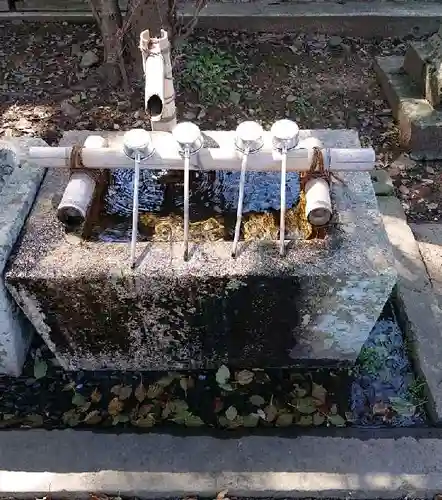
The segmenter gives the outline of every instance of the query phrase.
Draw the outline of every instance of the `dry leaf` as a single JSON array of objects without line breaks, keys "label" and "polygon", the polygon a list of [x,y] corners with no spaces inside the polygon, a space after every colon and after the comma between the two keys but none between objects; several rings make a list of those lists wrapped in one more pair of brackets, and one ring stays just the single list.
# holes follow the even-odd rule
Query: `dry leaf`
[{"label": "dry leaf", "polygon": [[243,423],[244,427],[255,427],[258,425],[259,421],[259,415],[252,413],[243,417]]},{"label": "dry leaf", "polygon": [[253,381],[254,377],[254,373],[250,371],[246,370],[241,370],[235,374],[236,381],[241,385],[247,385],[251,383]]},{"label": "dry leaf", "polygon": [[62,390],[65,391],[67,391],[74,390],[76,386],[77,385],[75,381],[72,381],[70,382],[64,386]]},{"label": "dry leaf", "polygon": [[131,396],[132,392],[132,386],[128,385],[124,385],[126,386],[122,386],[119,392],[118,396],[120,400],[125,400],[129,398]]},{"label": "dry leaf", "polygon": [[313,425],[315,426],[319,426],[324,424],[325,420],[326,420],[324,415],[320,413],[315,413],[313,416]]},{"label": "dry leaf", "polygon": [[277,427],[287,427],[291,425],[292,425],[294,416],[293,414],[286,413],[279,415],[278,418],[277,417],[275,424]]},{"label": "dry leaf", "polygon": [[278,412],[277,408],[273,405],[269,405],[264,408],[265,416],[266,418],[264,419],[268,422],[270,422],[274,421],[277,416]]},{"label": "dry leaf", "polygon": [[294,387],[295,396],[299,398],[302,398],[306,396],[308,392],[305,388],[302,387],[297,384],[295,384]]},{"label": "dry leaf", "polygon": [[95,425],[101,422],[102,420],[102,415],[101,415],[99,410],[94,410],[87,414],[84,418],[84,423],[91,425]]},{"label": "dry leaf", "polygon": [[112,420],[112,425],[117,425],[120,423],[124,423],[129,422],[130,418],[128,415],[124,415],[118,414],[120,415],[115,415]]},{"label": "dry leaf", "polygon": [[164,391],[164,386],[159,385],[158,383],[154,383],[154,384],[149,385],[147,392],[147,398],[152,399],[153,399],[161,395]]},{"label": "dry leaf", "polygon": [[134,394],[136,399],[141,403],[143,402],[147,395],[147,392],[141,380],[140,383],[136,388]]},{"label": "dry leaf", "polygon": [[22,425],[28,427],[34,427],[32,428],[40,427],[43,425],[44,421],[43,416],[38,414],[30,414],[26,416],[22,422]]},{"label": "dry leaf", "polygon": [[313,398],[317,400],[320,404],[321,405],[325,404],[326,399],[327,395],[327,390],[322,386],[315,383],[313,383],[312,386],[312,392],[311,394]]},{"label": "dry leaf", "polygon": [[250,403],[254,405],[259,407],[265,404],[265,400],[262,396],[258,395],[251,395],[249,399]]},{"label": "dry leaf", "polygon": [[234,406],[230,406],[226,411],[225,414],[226,418],[230,421],[232,421],[236,418],[238,414],[237,410]]},{"label": "dry leaf", "polygon": [[98,403],[101,401],[102,397],[101,393],[99,392],[97,388],[95,388],[93,392],[92,392],[90,397],[92,402],[94,403]]},{"label": "dry leaf", "polygon": [[227,366],[223,365],[221,365],[221,366],[216,373],[216,381],[218,385],[222,386],[226,385],[230,377],[230,371]]},{"label": "dry leaf", "polygon": [[164,388],[170,385],[174,380],[180,376],[179,374],[171,373],[168,374],[168,375],[161,378],[155,383]]},{"label": "dry leaf", "polygon": [[330,414],[334,415],[338,414],[338,408],[336,404],[335,403],[331,405],[330,410]]},{"label": "dry leaf", "polygon": [[35,358],[34,365],[34,376],[37,380],[45,377],[47,373],[47,368],[48,368],[47,364],[44,360],[37,358]]},{"label": "dry leaf", "polygon": [[137,412],[138,416],[139,416],[143,417],[147,415],[152,411],[153,407],[153,405],[151,404],[145,404],[140,407]]},{"label": "dry leaf", "polygon": [[313,424],[313,417],[310,415],[302,415],[296,423],[301,426],[312,426]]},{"label": "dry leaf", "polygon": [[204,424],[203,420],[199,417],[195,415],[190,414],[184,421],[184,424],[188,427],[199,427],[204,425]]},{"label": "dry leaf", "polygon": [[187,396],[188,384],[188,377],[185,377],[181,378],[179,383],[181,388],[185,393]]},{"label": "dry leaf", "polygon": [[217,494],[216,500],[223,500],[226,496],[228,492],[228,490],[226,489],[221,491]]},{"label": "dry leaf", "polygon": [[112,387],[110,391],[111,393],[117,396],[119,396],[121,388],[124,387],[120,384]]},{"label": "dry leaf", "polygon": [[306,397],[301,399],[297,400],[296,405],[296,409],[302,414],[309,415],[315,413],[317,409],[316,406],[315,400],[311,397]]},{"label": "dry leaf", "polygon": [[72,404],[79,407],[84,406],[87,402],[85,398],[82,394],[75,392],[72,398]]},{"label": "dry leaf", "polygon": [[117,397],[114,397],[110,402],[108,406],[108,411],[111,416],[115,416],[122,412],[124,405],[122,401]]},{"label": "dry leaf", "polygon": [[63,423],[71,427],[74,427],[78,425],[81,419],[80,415],[77,413],[76,409],[72,409],[62,414],[62,419]]},{"label": "dry leaf", "polygon": [[328,415],[327,418],[328,422],[334,426],[339,427],[344,427],[346,426],[346,422],[344,418],[341,416],[337,414],[331,414],[333,415]]}]

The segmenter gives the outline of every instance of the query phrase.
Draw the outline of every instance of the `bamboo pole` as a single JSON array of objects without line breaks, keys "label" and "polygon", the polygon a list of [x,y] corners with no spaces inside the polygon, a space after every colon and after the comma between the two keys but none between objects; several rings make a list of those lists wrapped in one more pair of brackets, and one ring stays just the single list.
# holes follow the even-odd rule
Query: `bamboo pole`
[{"label": "bamboo pole", "polygon": [[[234,134],[230,132],[208,132],[204,134],[216,139],[220,148],[203,148],[190,159],[190,169],[204,171],[224,170],[229,171],[241,171],[241,153],[236,150],[234,143]],[[323,153],[326,165],[333,171],[370,171],[374,168],[375,158],[375,151],[371,148],[355,148],[351,149],[329,148],[323,148]],[[141,168],[176,170],[183,170],[183,161],[179,147],[170,133],[154,132],[150,134],[155,152],[151,157],[141,162]],[[133,169],[133,161],[126,156],[122,150],[112,148],[83,148],[82,153],[83,167],[95,169],[107,168],[111,169],[124,168]],[[65,168],[69,166],[69,160],[72,147],[31,147],[28,154],[29,159],[38,164],[47,168]],[[270,133],[265,133],[265,140],[263,148],[249,159],[248,170],[255,171],[280,172],[282,155],[272,147]],[[287,152],[287,172],[295,171],[302,172],[310,170],[313,152],[312,148],[302,148],[302,141],[297,148]]]}]

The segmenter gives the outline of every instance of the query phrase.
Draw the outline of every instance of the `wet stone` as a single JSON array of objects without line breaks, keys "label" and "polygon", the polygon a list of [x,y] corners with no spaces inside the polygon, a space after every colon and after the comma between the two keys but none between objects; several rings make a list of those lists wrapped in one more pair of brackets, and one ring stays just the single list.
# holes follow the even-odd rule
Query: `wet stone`
[{"label": "wet stone", "polygon": [[[217,368],[223,363],[235,367],[287,367],[291,366],[353,363],[389,297],[396,278],[390,247],[379,213],[369,173],[342,174],[343,183],[334,183],[332,195],[336,213],[336,224],[329,229],[325,239],[313,241],[292,240],[284,259],[280,258],[276,241],[249,241],[241,243],[238,258],[231,259],[231,241],[208,241],[191,244],[189,262],[183,261],[182,241],[140,242],[137,248],[140,263],[133,271],[129,266],[129,244],[119,242],[87,241],[81,244],[66,238],[64,230],[56,220],[54,207],[66,183],[64,172],[51,170],[46,177],[33,211],[6,273],[7,286],[63,367],[70,370],[85,369],[156,370]],[[301,139],[311,134],[319,138],[326,146],[357,147],[359,143],[356,131],[302,131]],[[65,133],[62,145],[81,143],[87,138],[88,131]],[[271,207],[279,197],[279,177],[274,185],[263,190],[271,194]],[[120,147],[123,133],[108,133],[109,142]],[[298,195],[293,189],[292,200]]]}]

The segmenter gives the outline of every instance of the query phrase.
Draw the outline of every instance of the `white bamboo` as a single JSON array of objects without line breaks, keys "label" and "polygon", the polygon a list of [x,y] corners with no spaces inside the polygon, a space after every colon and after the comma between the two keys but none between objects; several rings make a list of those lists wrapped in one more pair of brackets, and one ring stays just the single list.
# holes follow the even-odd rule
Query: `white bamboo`
[{"label": "white bamboo", "polygon": [[332,208],[330,194],[330,188],[328,182],[321,178],[317,178],[311,180],[306,183],[305,188],[306,205],[305,212],[307,220],[314,226],[324,226],[329,222],[332,216]]},{"label": "white bamboo", "polygon": [[170,54],[170,45],[167,32],[162,30],[159,38],[151,37],[148,29],[140,33],[140,48],[142,55],[143,67],[145,75],[145,109],[150,116],[152,130],[170,132],[176,125],[175,91],[174,91],[172,69]]},{"label": "white bamboo", "polygon": [[[81,225],[84,221],[92,201],[96,186],[96,180],[84,170],[80,170],[72,173],[57,210],[57,216],[59,220],[65,224],[70,225],[76,224]],[[107,146],[107,140],[100,136],[89,136],[84,143],[84,148],[102,148]]]},{"label": "white bamboo", "polygon": [[[210,137],[221,147],[215,148],[204,148],[190,158],[190,169],[204,171],[224,170],[229,171],[241,171],[241,153],[236,150],[234,143],[234,134],[230,132],[204,132]],[[370,171],[374,168],[375,154],[373,148],[355,148],[351,149],[325,148],[323,152],[327,166],[329,161],[331,171]],[[162,132],[153,132],[151,136],[155,152],[151,157],[141,162],[141,168],[158,169],[183,170],[183,161],[179,147],[170,133]],[[101,169],[134,168],[133,161],[127,157],[121,149],[99,148],[88,148],[82,150],[82,158],[85,168]],[[72,147],[31,147],[27,158],[35,163],[47,168],[64,168],[68,167]],[[282,155],[272,148],[270,133],[265,133],[265,142],[263,147],[260,151],[249,158],[247,170],[258,171],[280,172]],[[296,171],[301,172],[310,170],[312,155],[312,150],[296,148],[287,152],[287,172]]]}]

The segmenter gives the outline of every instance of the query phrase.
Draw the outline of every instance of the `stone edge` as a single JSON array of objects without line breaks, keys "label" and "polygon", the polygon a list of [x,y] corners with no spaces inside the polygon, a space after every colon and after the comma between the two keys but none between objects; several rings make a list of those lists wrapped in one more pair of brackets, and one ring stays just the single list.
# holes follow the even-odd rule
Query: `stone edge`
[{"label": "stone edge", "polygon": [[90,498],[90,493],[150,499],[161,498],[205,497],[214,498],[220,491],[227,490],[230,496],[245,497],[394,499],[404,497],[430,498],[442,490],[442,450],[437,439],[391,438],[369,440],[306,436],[297,438],[261,437],[234,438],[222,440],[205,436],[180,438],[165,435],[145,434],[97,434],[87,431],[32,431],[3,432],[0,436],[0,447],[5,451],[0,454],[0,496],[27,498],[56,497],[82,499]]},{"label": "stone edge", "polygon": [[[412,33],[421,35],[430,34],[436,31],[442,19],[442,6],[435,4],[422,4],[409,6],[397,5],[386,6],[382,1],[370,2],[370,4],[354,2],[336,5],[312,2],[311,4],[285,4],[275,5],[268,1],[259,1],[251,3],[226,3],[212,2],[199,14],[198,27],[205,29],[243,30],[252,32],[259,31],[285,31],[293,29],[339,35],[364,37],[381,36],[404,36]],[[0,21],[11,20],[46,22],[58,21],[81,22],[93,22],[93,15],[87,11],[65,12],[54,12],[23,11],[19,12],[0,12]],[[193,19],[194,9],[192,3],[179,6],[178,10],[185,20]]]},{"label": "stone edge", "polygon": [[392,245],[398,276],[398,281],[393,294],[393,300],[400,325],[405,335],[416,372],[426,381],[427,402],[426,409],[431,420],[436,424],[442,424],[442,346],[440,342],[442,319],[442,312],[428,276],[419,248],[412,231],[406,220],[406,216],[399,199],[392,197],[386,197],[380,196],[378,200],[379,209],[384,222],[385,229]]},{"label": "stone edge", "polygon": [[[442,147],[436,150],[421,149],[421,135],[432,130],[439,130],[442,137],[442,112],[437,111],[424,99],[420,95],[417,86],[413,85],[407,75],[401,71],[404,58],[399,56],[375,57],[374,67],[379,83],[392,109],[393,114],[399,124],[401,145],[411,149],[412,158],[418,160],[431,160],[442,159]],[[424,117],[419,117],[418,107],[425,107],[431,119]]]}]

